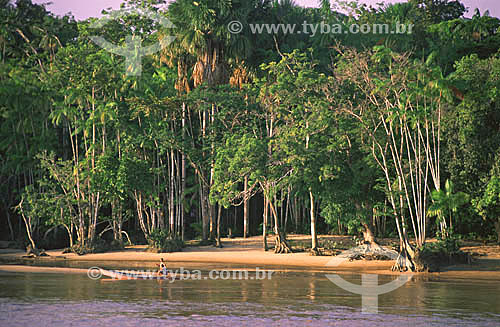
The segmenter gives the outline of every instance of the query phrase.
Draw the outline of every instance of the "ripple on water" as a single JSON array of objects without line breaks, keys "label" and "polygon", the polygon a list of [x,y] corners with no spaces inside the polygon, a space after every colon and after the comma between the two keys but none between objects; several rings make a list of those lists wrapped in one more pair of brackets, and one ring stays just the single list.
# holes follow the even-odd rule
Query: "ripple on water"
[{"label": "ripple on water", "polygon": [[253,303],[237,303],[233,304],[223,303],[196,304],[177,301],[150,302],[146,301],[139,303],[100,301],[69,302],[61,303],[54,301],[40,301],[32,303],[0,299],[0,326],[4,327],[25,326],[87,326],[91,327],[106,326],[181,326],[220,326],[224,327],[247,326],[356,326],[382,326],[386,327],[395,326],[399,327],[404,326],[420,327],[427,326],[467,326],[498,327],[499,315],[493,315],[489,317],[468,316],[452,317],[439,313],[424,316],[420,315],[413,315],[403,316],[391,314],[362,314],[358,310],[347,307],[338,307],[331,305],[320,305],[317,310],[301,310],[294,306],[281,308],[271,308]]},{"label": "ripple on water", "polygon": [[[77,326],[121,326],[226,326],[230,327],[247,326],[324,326],[417,327],[438,326],[453,327],[457,326],[500,327],[499,297],[500,287],[498,283],[466,281],[443,282],[416,280],[395,291],[379,297],[379,314],[361,314],[360,309],[361,297],[339,289],[323,276],[301,273],[282,273],[267,281],[186,281],[172,284],[153,281],[132,281],[103,283],[91,280],[85,276],[54,274],[0,274],[0,327]],[[353,283],[360,283],[360,275],[343,276]],[[390,277],[380,276],[379,283],[388,282]]]}]

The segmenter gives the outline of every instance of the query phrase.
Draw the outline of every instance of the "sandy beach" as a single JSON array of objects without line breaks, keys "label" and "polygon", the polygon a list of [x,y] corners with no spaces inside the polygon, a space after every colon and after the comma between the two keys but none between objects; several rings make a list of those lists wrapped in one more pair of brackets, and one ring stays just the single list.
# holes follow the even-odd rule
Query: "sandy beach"
[{"label": "sandy beach", "polygon": [[[96,254],[78,255],[71,253],[62,254],[62,250],[50,250],[46,253],[50,256],[33,259],[22,258],[25,254],[23,250],[5,249],[0,249],[0,260],[4,263],[29,263],[31,267],[19,268],[15,271],[48,272],[55,272],[47,267],[32,267],[39,263],[44,266],[50,266],[50,262],[77,262],[90,264],[92,262],[105,262],[109,264],[125,262],[135,262],[140,263],[144,266],[153,268],[162,257],[168,262],[175,262],[177,266],[185,263],[195,267],[197,263],[206,266],[219,264],[267,267],[286,270],[298,270],[314,272],[330,271],[361,272],[383,274],[399,274],[390,270],[394,260],[359,260],[355,261],[343,260],[333,260],[334,256],[312,256],[307,252],[303,252],[288,254],[275,254],[272,249],[266,252],[262,248],[261,237],[222,239],[224,248],[217,248],[213,246],[201,246],[187,247],[180,252],[170,253],[154,253],[146,252],[146,245],[129,246],[122,250]],[[457,278],[475,278],[500,279],[500,246],[474,246],[464,247],[467,251],[481,255],[475,258],[475,262],[470,265],[459,265],[447,267],[444,271],[433,273],[419,273],[432,276],[443,276]],[[307,235],[288,237],[293,241],[307,241]],[[67,268],[69,273],[84,273],[86,269]],[[5,265],[0,267],[0,271],[8,271]],[[273,246],[273,242],[269,242],[269,246]]]}]

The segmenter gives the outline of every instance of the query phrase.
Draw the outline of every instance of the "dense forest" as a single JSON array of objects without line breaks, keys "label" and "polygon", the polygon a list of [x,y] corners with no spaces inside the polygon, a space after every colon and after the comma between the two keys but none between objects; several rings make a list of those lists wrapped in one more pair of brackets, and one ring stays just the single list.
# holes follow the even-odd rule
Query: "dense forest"
[{"label": "dense forest", "polygon": [[[172,2],[128,0],[121,7],[137,9],[94,29],[96,18],[77,22],[70,16],[58,17],[28,0],[0,0],[0,220],[0,237],[34,248],[70,247],[80,253],[94,251],[102,242],[118,247],[128,243],[161,243],[198,238],[220,244],[220,237],[263,235],[266,251],[269,234],[278,254],[292,250],[286,240],[287,233],[306,233],[312,235],[311,252],[319,248],[317,233],[364,235],[366,242],[375,243],[377,237],[392,237],[400,239],[400,256],[395,269],[415,270],[414,258],[429,238],[500,240],[500,20],[480,11],[465,19],[466,8],[459,1],[417,0],[374,8],[350,3],[346,12],[327,0],[320,1],[318,8],[303,8],[288,0],[177,0]],[[142,56],[142,74],[131,74],[125,58],[101,48],[91,38],[97,34],[117,45],[124,44],[132,34],[148,46],[175,35],[175,40],[153,55]],[[249,24],[294,24],[301,27],[304,22],[348,27],[357,24],[389,24],[387,33],[252,33]],[[149,16],[136,13],[142,7],[169,19],[175,27],[167,28]],[[245,27],[241,33],[231,33],[227,25],[237,20]],[[412,25],[411,33],[390,33],[400,24]]]}]

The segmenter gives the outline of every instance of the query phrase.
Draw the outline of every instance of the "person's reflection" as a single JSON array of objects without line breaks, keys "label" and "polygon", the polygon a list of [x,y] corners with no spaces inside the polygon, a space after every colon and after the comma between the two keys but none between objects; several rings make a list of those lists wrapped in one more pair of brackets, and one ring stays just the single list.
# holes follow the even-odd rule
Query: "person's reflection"
[{"label": "person's reflection", "polygon": [[309,282],[309,297],[311,300],[315,300],[316,296],[316,280],[313,278],[311,278]]}]

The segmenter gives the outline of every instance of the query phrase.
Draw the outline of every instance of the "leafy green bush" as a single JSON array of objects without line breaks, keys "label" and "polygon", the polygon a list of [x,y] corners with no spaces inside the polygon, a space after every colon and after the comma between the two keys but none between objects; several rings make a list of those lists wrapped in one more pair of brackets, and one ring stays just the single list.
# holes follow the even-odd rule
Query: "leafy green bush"
[{"label": "leafy green bush", "polygon": [[215,246],[216,244],[216,240],[212,239],[209,239],[205,240],[200,240],[196,245],[198,246]]},{"label": "leafy green bush", "polygon": [[194,231],[194,236],[195,240],[197,238],[201,239],[203,235],[203,227],[202,222],[194,222],[196,223],[192,223],[188,226]]},{"label": "leafy green bush", "polygon": [[331,240],[323,240],[325,241],[320,241],[320,247],[324,248],[328,250],[344,250],[348,249],[348,246],[344,245],[342,241],[338,242]]},{"label": "leafy green bush", "polygon": [[175,236],[170,235],[170,234],[163,230],[154,230],[150,235],[148,242],[148,250],[151,252],[161,253],[168,252],[174,252],[181,251],[184,246],[184,242],[179,238]]},{"label": "leafy green bush", "polygon": [[108,251],[124,249],[124,244],[116,241],[108,242],[101,238],[97,238],[92,244],[87,244],[83,246],[80,244],[76,244],[69,248],[65,249],[64,253],[74,253],[80,255],[95,253],[103,253]]},{"label": "leafy green bush", "polygon": [[415,259],[420,271],[439,271],[441,267],[459,263],[471,263],[470,255],[460,250],[459,238],[453,235],[443,239],[439,239],[437,242],[427,243],[422,247],[417,250]]}]

